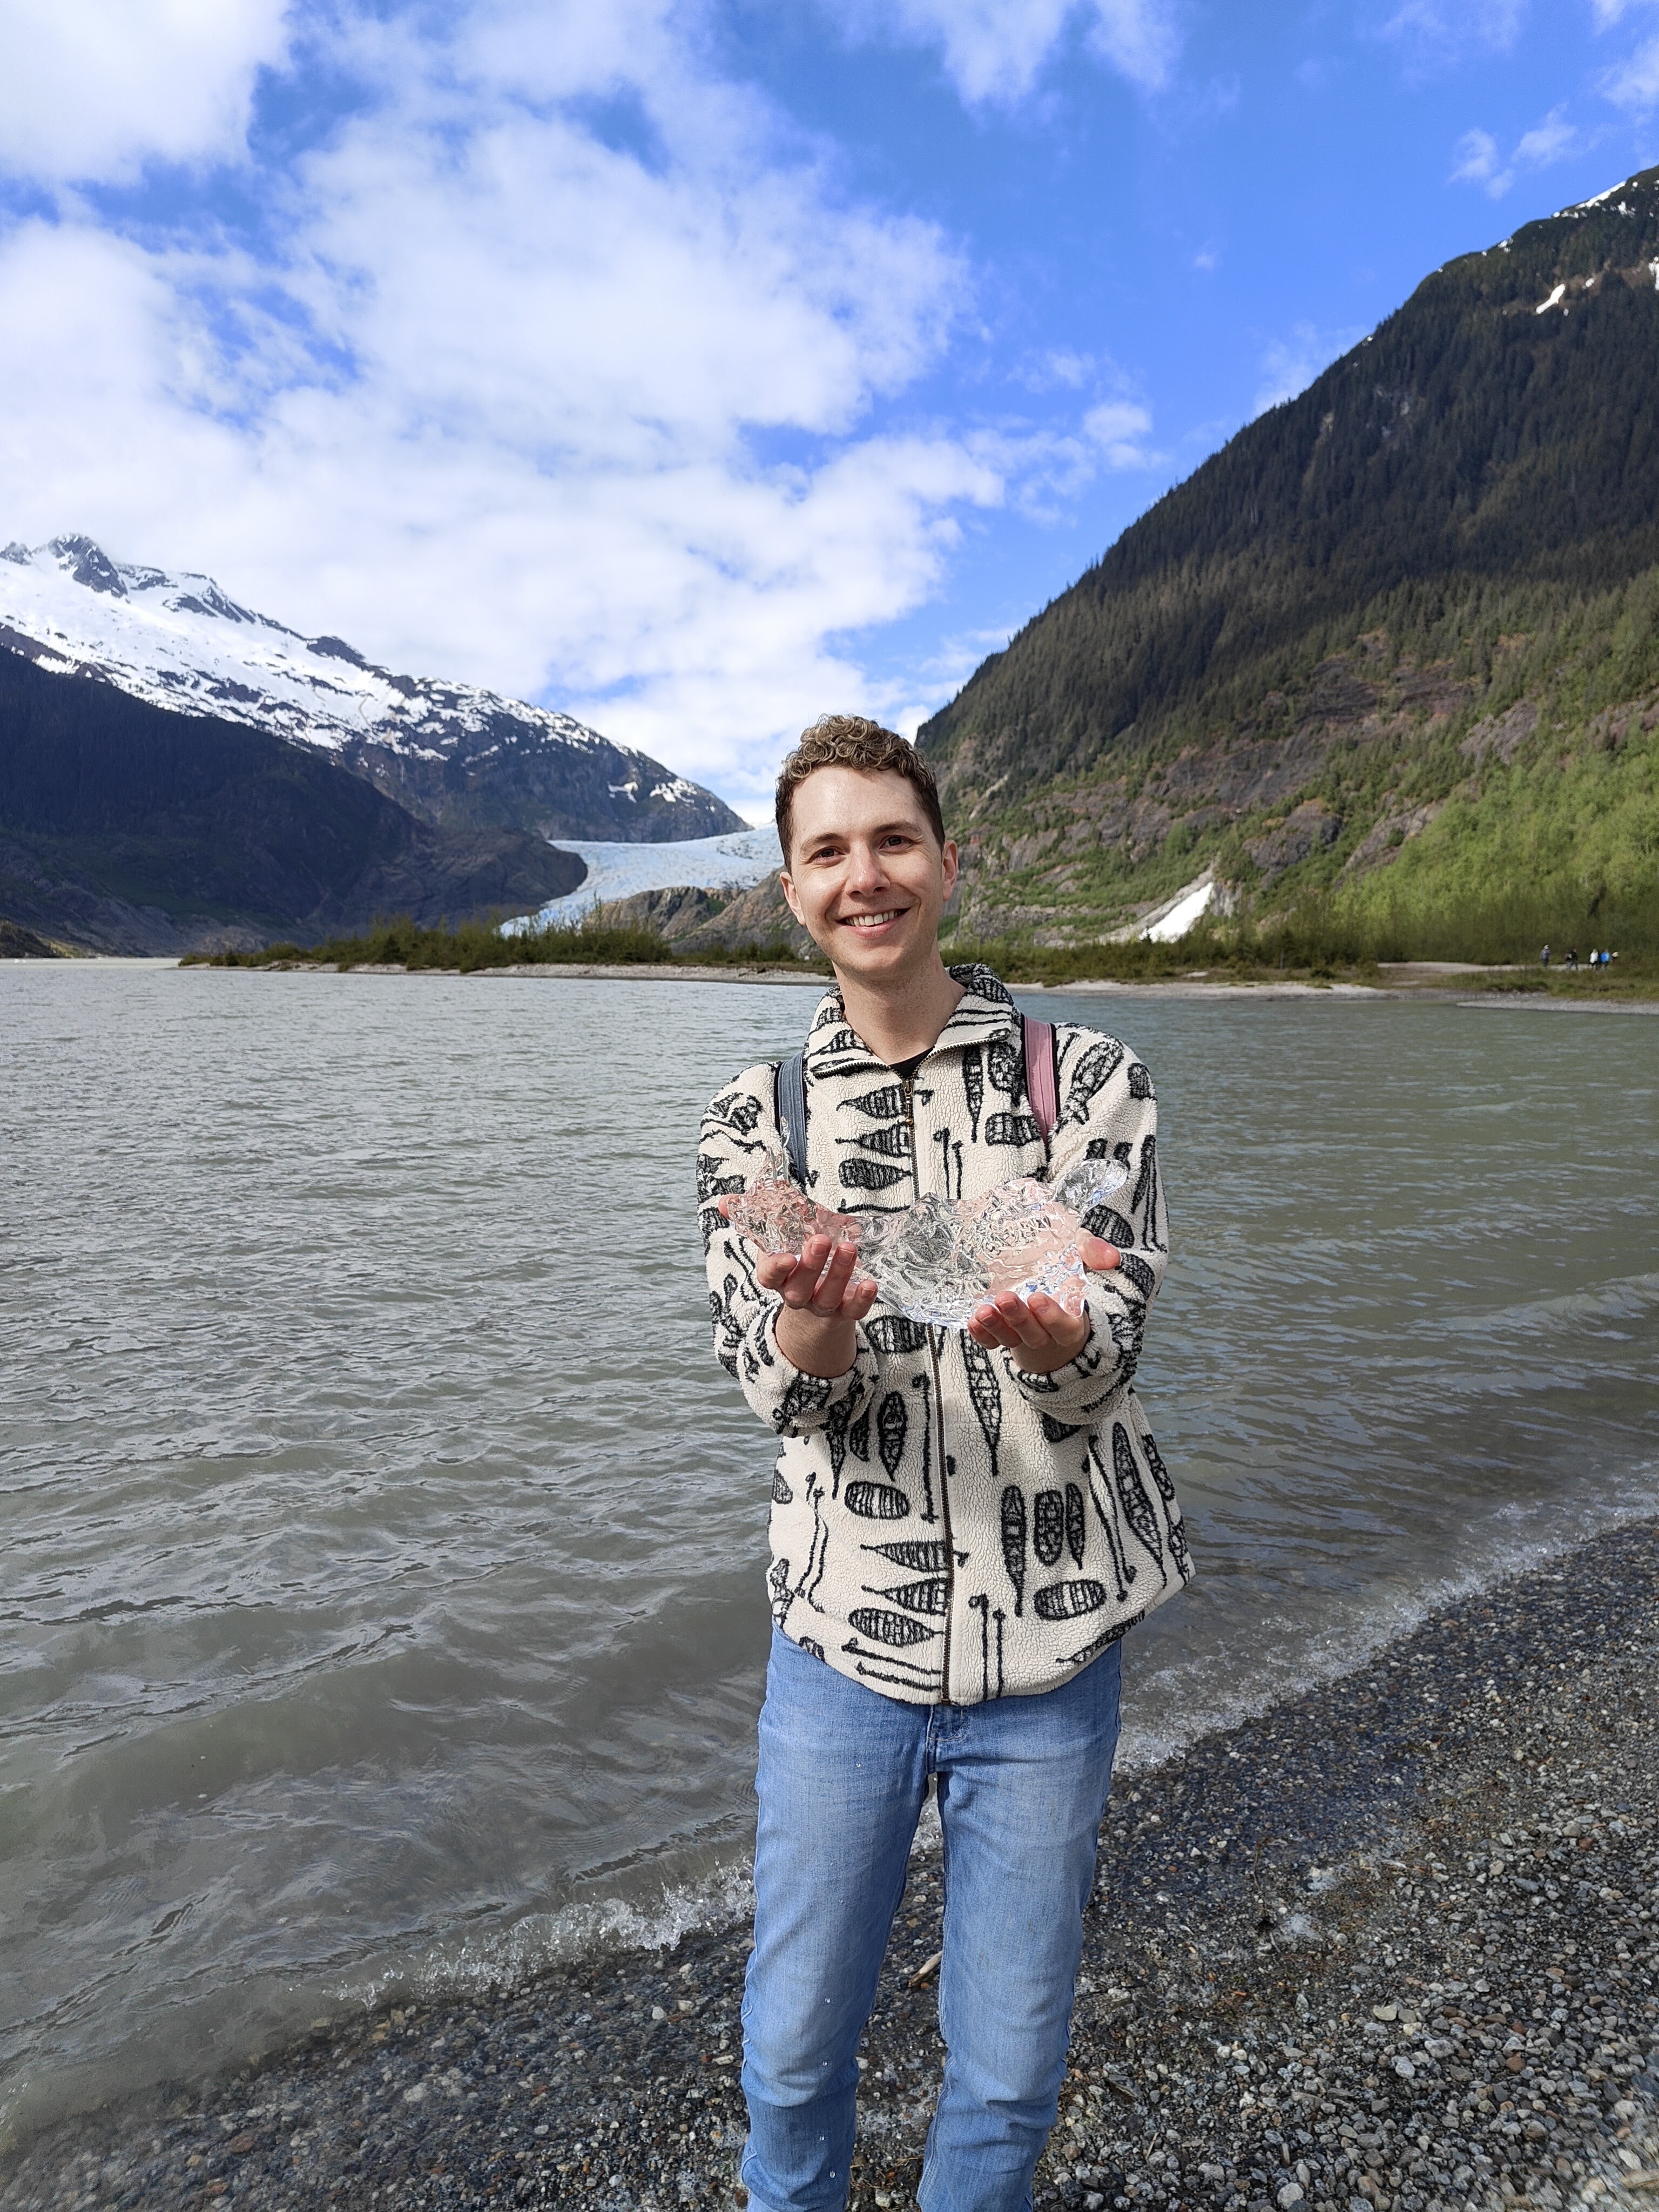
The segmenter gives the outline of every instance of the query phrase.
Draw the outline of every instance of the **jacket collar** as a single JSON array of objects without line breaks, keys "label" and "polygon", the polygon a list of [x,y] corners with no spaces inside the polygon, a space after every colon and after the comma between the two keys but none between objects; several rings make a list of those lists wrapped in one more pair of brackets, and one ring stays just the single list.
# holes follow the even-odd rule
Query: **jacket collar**
[{"label": "jacket collar", "polygon": [[[1013,1037],[1020,1020],[1008,990],[988,967],[975,963],[949,969],[951,977],[964,986],[963,994],[946,1022],[933,1049],[940,1053]],[[839,988],[833,986],[819,1002],[810,1028],[805,1052],[805,1071],[808,1080],[852,1073],[862,1075],[884,1067],[849,1026]]]}]

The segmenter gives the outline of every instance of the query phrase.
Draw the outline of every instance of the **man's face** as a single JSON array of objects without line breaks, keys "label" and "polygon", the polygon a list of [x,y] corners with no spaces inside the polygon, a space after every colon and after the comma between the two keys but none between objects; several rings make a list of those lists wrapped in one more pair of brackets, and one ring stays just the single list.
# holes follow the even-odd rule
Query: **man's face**
[{"label": "man's face", "polygon": [[913,784],[898,773],[828,766],[810,775],[793,794],[791,849],[781,880],[791,909],[840,973],[873,983],[902,981],[927,966],[934,957],[939,919],[957,878],[957,855],[954,842],[939,846]]}]

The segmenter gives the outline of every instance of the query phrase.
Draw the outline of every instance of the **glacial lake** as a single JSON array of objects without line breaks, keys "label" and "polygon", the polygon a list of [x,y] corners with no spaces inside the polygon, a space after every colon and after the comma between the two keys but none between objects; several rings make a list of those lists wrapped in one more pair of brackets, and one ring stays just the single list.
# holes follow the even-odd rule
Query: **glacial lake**
[{"label": "glacial lake", "polygon": [[[0,966],[3,1553],[0,1554],[0,2136],[114,2091],[239,2060],[389,1992],[451,1991],[741,1911],[761,1667],[769,1441],[711,1358],[692,1197],[692,1135],[702,1102],[735,1069],[799,1042],[814,994],[790,986],[263,975],[107,963]],[[1337,1676],[1430,1607],[1659,1507],[1659,1020],[1525,1006],[1049,996],[1032,1004],[1124,1035],[1158,1079],[1176,1260],[1149,1332],[1142,1395],[1186,1505],[1200,1580],[1126,1646],[1125,1765],[1139,1765],[1304,1683]]]}]

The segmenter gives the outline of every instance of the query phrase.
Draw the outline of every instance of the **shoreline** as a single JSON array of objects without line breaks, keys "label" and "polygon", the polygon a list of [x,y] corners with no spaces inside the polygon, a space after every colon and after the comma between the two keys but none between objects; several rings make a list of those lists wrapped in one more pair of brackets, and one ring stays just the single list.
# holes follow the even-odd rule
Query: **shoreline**
[{"label": "shoreline", "polygon": [[[1445,1604],[1357,1670],[1119,1782],[1107,1812],[1059,2124],[1036,2175],[1035,2203],[1079,2212],[1146,2204],[1248,2212],[1444,2212],[1659,2206],[1659,1521],[1629,1524],[1499,1585]],[[635,2212],[732,2205],[743,2112],[736,2076],[744,1929],[689,1936],[672,1951],[609,1954],[491,1996],[429,2001],[319,2024],[309,2042],[264,2062],[49,2127],[0,2168],[5,2212],[68,2212],[71,2206],[428,2207],[560,2204]],[[934,2015],[941,1863],[917,1854],[866,2040],[854,2212],[909,2206],[941,2055]]]},{"label": "shoreline", "polygon": [[[1456,963],[1431,963],[1449,969],[1445,975],[1378,986],[1342,982],[1213,981],[1200,978],[1132,981],[1091,979],[1055,984],[1016,981],[1007,987],[1015,994],[1073,996],[1127,996],[1237,1001],[1242,999],[1417,1003],[1618,1014],[1659,1014],[1659,1000],[1579,998],[1567,994],[1497,988],[1477,995],[1468,977],[1486,972]],[[265,967],[228,969],[197,965],[192,973],[288,974],[427,977],[456,979],[646,981],[795,985],[825,990],[829,976],[790,968],[649,963],[525,963],[465,971],[453,968],[409,969],[398,964],[362,963],[338,969],[332,963],[284,961]]]}]

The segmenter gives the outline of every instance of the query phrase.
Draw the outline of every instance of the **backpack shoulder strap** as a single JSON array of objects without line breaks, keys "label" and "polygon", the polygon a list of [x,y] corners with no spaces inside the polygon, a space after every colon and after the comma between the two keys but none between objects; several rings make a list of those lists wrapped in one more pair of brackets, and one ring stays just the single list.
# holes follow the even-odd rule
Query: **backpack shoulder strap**
[{"label": "backpack shoulder strap", "polygon": [[776,1121],[786,1147],[793,1180],[805,1188],[807,1164],[806,1114],[803,1053],[799,1052],[778,1063],[775,1081],[775,1106]]},{"label": "backpack shoulder strap", "polygon": [[1022,1016],[1027,1097],[1047,1146],[1058,1117],[1056,1048],[1054,1024]]}]

